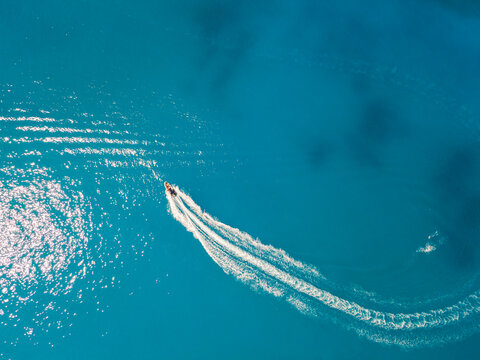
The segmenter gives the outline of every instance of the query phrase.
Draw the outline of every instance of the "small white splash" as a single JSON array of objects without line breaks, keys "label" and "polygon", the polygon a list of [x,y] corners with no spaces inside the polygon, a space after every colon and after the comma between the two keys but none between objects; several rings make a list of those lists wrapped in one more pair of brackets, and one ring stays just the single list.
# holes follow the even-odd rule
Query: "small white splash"
[{"label": "small white splash", "polygon": [[429,253],[434,251],[438,248],[436,246],[431,244],[427,242],[424,247],[420,247],[416,252]]},{"label": "small white splash", "polygon": [[436,250],[437,250],[438,246],[442,245],[444,242],[444,237],[439,234],[438,230],[437,230],[432,233],[432,234],[428,235],[427,240],[428,240],[426,244],[422,247],[420,247],[415,251],[418,253],[430,253]]}]

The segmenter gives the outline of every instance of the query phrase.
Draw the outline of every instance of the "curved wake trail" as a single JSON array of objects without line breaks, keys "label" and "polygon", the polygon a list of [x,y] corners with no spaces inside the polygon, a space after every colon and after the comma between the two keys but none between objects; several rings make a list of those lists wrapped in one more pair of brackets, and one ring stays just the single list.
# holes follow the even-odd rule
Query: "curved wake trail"
[{"label": "curved wake trail", "polygon": [[[190,197],[175,187],[178,195],[173,197],[166,191],[171,213],[180,223],[198,239],[211,258],[228,274],[232,275],[254,289],[261,290],[286,300],[303,313],[315,316],[326,316],[368,338],[374,341],[406,347],[433,345],[458,340],[471,333],[478,327],[472,317],[479,313],[480,307],[479,291],[475,292],[453,305],[421,312],[391,312],[379,311],[342,298],[320,287],[321,282],[327,280],[316,268],[294,259],[282,250],[263,244],[246,233],[222,223],[203,211]],[[457,327],[461,322],[462,328]]]}]

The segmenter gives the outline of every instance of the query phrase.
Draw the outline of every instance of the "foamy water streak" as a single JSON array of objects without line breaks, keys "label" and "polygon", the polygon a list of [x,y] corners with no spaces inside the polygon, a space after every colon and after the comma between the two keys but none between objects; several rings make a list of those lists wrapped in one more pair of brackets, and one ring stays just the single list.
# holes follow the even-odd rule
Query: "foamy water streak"
[{"label": "foamy water streak", "polygon": [[10,122],[14,121],[23,122],[34,122],[39,123],[48,122],[48,123],[58,121],[53,118],[49,117],[48,117],[28,116],[30,117],[24,116],[16,117],[8,116],[10,117],[0,116],[0,121]]},{"label": "foamy water streak", "polygon": [[[331,312],[334,316],[346,319],[346,326],[374,341],[399,345],[407,347],[432,344],[448,341],[458,340],[461,336],[454,334],[445,334],[443,330],[459,331],[454,327],[460,323],[470,323],[471,317],[479,312],[480,300],[478,291],[453,305],[421,312],[391,312],[379,311],[342,298],[313,284],[313,280],[324,277],[313,267],[294,259],[282,250],[263,244],[246,233],[222,223],[203,211],[191,198],[176,187],[178,195],[173,197],[166,191],[172,216],[197,238],[210,256],[224,271],[255,289],[261,289],[278,297],[282,297],[302,312],[314,315]],[[437,329],[439,334],[430,334],[426,336],[423,332],[431,332]],[[421,332],[423,337],[415,337],[416,331]],[[402,334],[396,337],[396,333]]]},{"label": "foamy water streak", "polygon": [[36,132],[59,133],[70,133],[93,134],[104,134],[111,135],[109,134],[121,135],[121,136],[125,135],[129,135],[128,131],[123,132],[105,129],[90,129],[88,128],[84,129],[80,129],[68,127],[39,126],[17,126],[16,130],[27,132]]}]

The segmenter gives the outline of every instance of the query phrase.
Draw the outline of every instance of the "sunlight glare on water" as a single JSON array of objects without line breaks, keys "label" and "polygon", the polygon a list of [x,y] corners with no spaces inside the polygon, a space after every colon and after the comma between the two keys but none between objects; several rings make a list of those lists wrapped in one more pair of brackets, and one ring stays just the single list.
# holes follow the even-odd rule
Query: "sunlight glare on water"
[{"label": "sunlight glare on water", "polygon": [[[268,2],[204,0],[115,2],[110,0],[71,2],[0,1],[0,33],[2,37],[0,93],[0,357],[8,359],[352,359],[432,359],[473,358],[478,353],[480,297],[480,151],[479,60],[480,7],[470,1],[365,1],[329,2],[273,0]],[[165,192],[163,181],[178,185],[176,199]]]},{"label": "sunlight glare on water", "polygon": [[[92,230],[90,206],[74,180],[66,179],[61,182],[52,177],[48,169],[32,167],[25,169],[12,167],[0,169],[0,283],[2,295],[2,325],[14,325],[24,329],[26,335],[31,336],[51,326],[58,328],[69,325],[73,316],[68,305],[61,297],[68,295],[70,301],[81,300],[82,292],[74,282],[84,278],[92,266],[88,241]],[[33,308],[36,315],[32,320],[23,315],[27,308]],[[52,324],[52,311],[56,320]]]}]

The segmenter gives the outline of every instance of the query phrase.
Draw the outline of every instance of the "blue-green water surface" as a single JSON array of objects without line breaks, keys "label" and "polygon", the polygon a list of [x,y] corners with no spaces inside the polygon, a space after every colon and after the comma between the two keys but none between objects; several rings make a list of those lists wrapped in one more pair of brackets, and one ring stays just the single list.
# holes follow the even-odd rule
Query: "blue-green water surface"
[{"label": "blue-green water surface", "polygon": [[[7,1],[0,3],[0,355],[6,359],[433,359],[475,358],[479,350],[477,292],[480,288],[480,179],[479,114],[480,5],[473,1],[224,1]],[[251,288],[224,272],[199,243],[171,214],[162,181],[176,185],[212,216],[316,268],[328,278],[338,298],[386,313],[419,313],[440,310],[440,324],[432,329],[418,316],[419,331],[391,331],[383,327],[373,336],[361,322],[319,304],[316,315],[302,313],[282,298]]]}]

